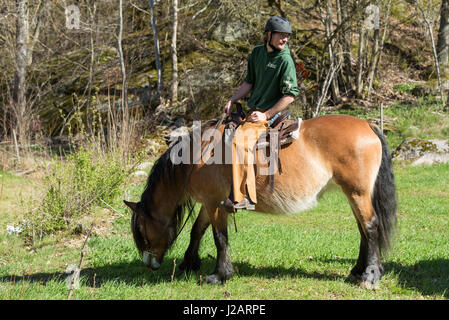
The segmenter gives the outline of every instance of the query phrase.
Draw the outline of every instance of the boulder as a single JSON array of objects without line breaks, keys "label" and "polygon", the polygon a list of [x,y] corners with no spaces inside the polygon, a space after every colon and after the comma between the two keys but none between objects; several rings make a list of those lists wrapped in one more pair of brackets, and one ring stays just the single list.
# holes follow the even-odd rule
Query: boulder
[{"label": "boulder", "polygon": [[216,40],[222,42],[233,42],[238,41],[248,36],[247,29],[249,28],[242,23],[238,21],[229,21],[220,23],[218,27],[214,30],[213,35]]},{"label": "boulder", "polygon": [[442,140],[432,139],[430,140],[415,138],[404,140],[393,153],[393,157],[399,160],[403,160],[410,161],[412,165],[428,164],[441,163],[449,163],[449,140]]},{"label": "boulder", "polygon": [[431,86],[425,85],[418,85],[411,90],[411,94],[414,96],[421,97],[432,95],[437,95],[438,93],[438,87],[436,88]]}]

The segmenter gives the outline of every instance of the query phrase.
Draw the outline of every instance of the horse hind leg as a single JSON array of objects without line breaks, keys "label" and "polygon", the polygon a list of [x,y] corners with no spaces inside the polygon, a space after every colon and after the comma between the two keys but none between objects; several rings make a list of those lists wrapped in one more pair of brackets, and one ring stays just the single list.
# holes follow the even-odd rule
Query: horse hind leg
[{"label": "horse hind leg", "polygon": [[190,242],[188,247],[184,255],[184,259],[179,268],[184,271],[195,271],[200,269],[201,261],[199,255],[199,249],[202,237],[210,224],[209,218],[206,210],[203,205],[200,210],[199,214],[192,228],[190,235]]},{"label": "horse hind leg", "polygon": [[[352,275],[359,276],[362,280],[362,286],[369,288],[375,288],[377,281],[381,278],[383,271],[380,257],[381,251],[388,250],[390,246],[391,235],[395,228],[397,219],[396,214],[397,205],[396,196],[396,190],[392,165],[391,158],[385,139],[379,130],[373,127],[373,130],[379,138],[381,144],[380,161],[377,165],[366,166],[365,174],[361,174],[354,171],[344,179],[340,179],[340,185],[350,201],[354,214],[357,220],[361,238],[359,258],[356,265],[352,270]],[[363,162],[369,164],[371,159],[374,159],[372,151],[370,154]],[[373,179],[374,170],[377,176]]]},{"label": "horse hind leg", "polygon": [[357,278],[361,278],[362,275],[367,266],[367,239],[363,230],[363,229],[358,221],[357,220],[357,225],[361,236],[359,252],[359,254],[356,265],[353,267],[350,273],[353,277]]},{"label": "horse hind leg", "polygon": [[360,244],[360,249],[357,263],[351,271],[351,275],[362,280],[361,285],[369,289],[375,288],[383,273],[383,269],[381,265],[379,241],[378,221],[372,205],[371,197],[369,192],[362,193],[352,193],[348,195],[357,223],[361,237]]}]

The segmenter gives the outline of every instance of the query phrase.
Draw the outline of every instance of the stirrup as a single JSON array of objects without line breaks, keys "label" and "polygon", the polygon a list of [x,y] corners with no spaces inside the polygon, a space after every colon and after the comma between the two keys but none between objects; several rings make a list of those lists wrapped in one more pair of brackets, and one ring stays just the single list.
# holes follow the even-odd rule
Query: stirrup
[{"label": "stirrup", "polygon": [[254,211],[255,209],[255,205],[252,201],[245,197],[242,201],[239,202],[234,204],[234,208],[237,209],[243,209],[251,211]]},{"label": "stirrup", "polygon": [[255,204],[250,200],[246,198],[245,198],[241,201],[237,203],[234,203],[231,199],[227,198],[227,199],[221,202],[220,205],[224,207],[225,211],[229,213],[235,213],[239,209],[244,209],[250,211],[254,211],[255,209]]}]

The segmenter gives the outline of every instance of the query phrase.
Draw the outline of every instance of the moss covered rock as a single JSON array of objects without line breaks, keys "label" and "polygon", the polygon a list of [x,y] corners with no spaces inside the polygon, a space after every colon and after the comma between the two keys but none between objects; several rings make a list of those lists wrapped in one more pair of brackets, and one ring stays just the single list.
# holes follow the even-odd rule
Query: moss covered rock
[{"label": "moss covered rock", "polygon": [[410,161],[412,165],[425,164],[432,164],[438,162],[449,163],[449,140],[439,140],[435,139],[429,140],[416,138],[408,139],[403,141],[393,153],[393,157],[400,160]]}]

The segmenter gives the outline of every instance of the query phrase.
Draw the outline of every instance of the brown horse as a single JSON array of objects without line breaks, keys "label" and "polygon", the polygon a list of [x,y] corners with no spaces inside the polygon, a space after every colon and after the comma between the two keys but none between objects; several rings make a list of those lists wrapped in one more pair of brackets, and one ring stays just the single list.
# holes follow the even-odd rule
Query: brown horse
[{"label": "brown horse", "polygon": [[[381,252],[389,248],[391,234],[396,223],[396,191],[390,154],[384,137],[377,127],[357,118],[343,115],[329,115],[302,121],[299,138],[280,150],[279,156],[283,172],[277,171],[274,177],[274,188],[270,188],[270,176],[258,175],[256,180],[258,200],[255,211],[263,213],[295,213],[312,207],[331,181],[335,182],[347,197],[357,222],[361,237],[359,257],[350,274],[361,280],[362,286],[373,287],[382,276]],[[136,245],[146,266],[152,269],[159,269],[165,254],[175,240],[182,221],[184,209],[191,206],[193,200],[202,204],[201,209],[192,229],[190,243],[180,267],[184,270],[196,270],[200,268],[199,248],[201,239],[208,226],[212,225],[217,254],[215,271],[205,279],[210,283],[221,283],[231,278],[234,271],[228,252],[228,214],[219,203],[228,197],[232,182],[232,169],[230,164],[207,164],[203,162],[191,164],[174,164],[170,156],[171,147],[154,165],[148,179],[146,188],[139,203],[125,202],[133,211],[132,231]],[[219,128],[222,134],[224,129],[222,124]]]}]

